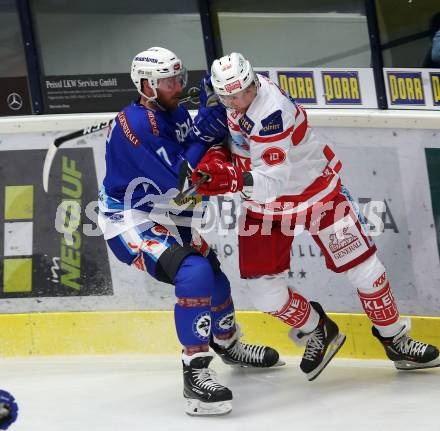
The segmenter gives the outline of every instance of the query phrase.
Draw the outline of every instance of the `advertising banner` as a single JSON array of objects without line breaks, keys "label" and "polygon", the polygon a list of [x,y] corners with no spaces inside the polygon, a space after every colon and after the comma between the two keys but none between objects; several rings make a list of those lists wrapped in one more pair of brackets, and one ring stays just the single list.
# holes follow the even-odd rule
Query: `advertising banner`
[{"label": "advertising banner", "polygon": [[[64,144],[57,153],[52,169],[48,195],[43,192],[41,178],[44,154],[53,139],[66,132],[7,134],[0,136],[0,200],[1,204],[0,251],[0,311],[13,313],[36,311],[171,309],[175,301],[173,287],[156,281],[143,272],[118,262],[107,248],[96,224],[97,191],[105,172],[105,130]],[[437,176],[440,144],[433,130],[354,128],[323,128],[314,129],[319,138],[332,145],[343,164],[341,174],[342,180],[366,217],[381,260],[385,266],[402,313],[425,315],[439,315],[440,297],[438,286],[440,279],[439,249],[436,235],[439,204]],[[291,266],[288,274],[290,287],[297,289],[309,298],[321,302],[327,310],[338,312],[362,312],[356,292],[344,274],[337,274],[328,270],[319,249],[306,231],[295,238],[291,251]],[[225,196],[212,197],[206,214],[216,222],[206,223],[203,235],[217,252],[224,271],[230,279],[237,309],[254,309],[246,280],[239,279],[237,243],[237,219],[240,203],[239,196]],[[70,244],[66,240],[66,233],[57,221],[57,210],[66,227],[79,218],[78,226]],[[73,201],[79,205],[63,207],[63,201]]]},{"label": "advertising banner", "polygon": [[19,77],[3,78],[0,78],[0,116],[30,115],[32,112],[30,101],[27,79],[26,77]]},{"label": "advertising banner", "polygon": [[[106,247],[102,238],[85,234],[82,228],[87,214],[79,209],[85,208],[85,204],[95,200],[96,180],[96,173],[92,148],[80,148],[64,150],[61,157],[56,159],[53,168],[54,183],[58,185],[52,188],[48,196],[41,187],[41,174],[46,150],[29,148],[28,150],[6,150],[0,152],[0,246],[2,261],[0,268],[0,298],[49,297],[104,295],[113,294]],[[66,241],[65,226],[69,226],[74,219],[79,228],[71,234],[71,241]],[[58,210],[58,226],[54,225]],[[92,214],[94,209],[89,206],[88,213]]]},{"label": "advertising banner", "polygon": [[388,103],[390,109],[394,108],[399,109],[420,109],[431,110],[440,109],[440,71],[437,69],[409,69],[385,68],[384,72]]},{"label": "advertising banner", "polygon": [[[79,75],[46,76],[42,82],[42,87],[44,102],[44,111],[46,114],[57,113],[77,113],[110,112],[118,111],[124,106],[128,105],[131,101],[137,97],[138,93],[128,73],[121,73],[117,74]],[[188,83],[182,97],[187,99],[193,87],[199,87],[200,81],[204,75],[204,71],[189,71],[188,76]],[[189,101],[186,106],[190,109],[194,109],[195,105]]]},{"label": "advertising banner", "polygon": [[328,68],[324,69],[316,68],[256,68],[257,72],[265,75],[278,84],[280,88],[288,94],[299,103],[309,108],[377,108],[377,98],[375,92],[370,90],[375,88],[373,70],[368,68],[352,68],[348,69],[336,68]]}]

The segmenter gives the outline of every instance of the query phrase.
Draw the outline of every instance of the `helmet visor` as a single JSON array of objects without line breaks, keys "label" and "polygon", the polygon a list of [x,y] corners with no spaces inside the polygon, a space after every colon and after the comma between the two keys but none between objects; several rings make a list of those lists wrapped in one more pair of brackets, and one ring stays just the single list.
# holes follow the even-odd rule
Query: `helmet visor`
[{"label": "helmet visor", "polygon": [[182,89],[186,87],[187,81],[187,70],[184,68],[182,68],[179,74],[169,77],[163,78],[159,78],[158,81],[158,88],[162,90],[169,91],[170,91],[176,88],[176,86],[180,86]]},{"label": "helmet visor", "polygon": [[235,109],[240,109],[247,108],[250,104],[252,102],[255,88],[252,84],[241,91],[231,95],[218,95],[220,101],[226,108]]}]

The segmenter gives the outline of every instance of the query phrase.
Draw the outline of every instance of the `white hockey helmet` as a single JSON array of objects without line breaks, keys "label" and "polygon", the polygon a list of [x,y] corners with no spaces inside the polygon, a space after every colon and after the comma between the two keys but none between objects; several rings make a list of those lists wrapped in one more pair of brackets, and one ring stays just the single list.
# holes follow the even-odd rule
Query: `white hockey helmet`
[{"label": "white hockey helmet", "polygon": [[[159,47],[152,47],[139,53],[133,58],[131,69],[131,78],[139,93],[143,96],[150,100],[155,100],[157,97],[157,89],[160,88],[160,80],[164,78],[179,77],[181,86],[185,87],[187,80],[187,74],[186,70],[183,66],[182,61],[171,51],[165,48]],[[142,80],[147,79],[154,93],[154,97],[147,97],[142,91]]]},{"label": "white hockey helmet", "polygon": [[249,61],[245,59],[242,54],[233,52],[229,55],[224,56],[214,61],[211,68],[211,80],[213,88],[217,95],[222,96],[230,96],[243,90],[253,83],[258,84],[258,80]]}]

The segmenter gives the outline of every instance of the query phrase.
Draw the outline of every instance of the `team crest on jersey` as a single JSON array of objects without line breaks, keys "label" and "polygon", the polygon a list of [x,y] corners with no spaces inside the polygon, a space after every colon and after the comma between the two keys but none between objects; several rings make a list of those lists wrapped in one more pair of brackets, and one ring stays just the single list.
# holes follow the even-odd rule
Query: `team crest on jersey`
[{"label": "team crest on jersey", "polygon": [[211,330],[211,317],[210,312],[204,312],[200,314],[196,316],[196,317],[193,321],[193,332],[195,336],[201,339],[205,339],[209,337]]},{"label": "team crest on jersey", "polygon": [[284,162],[286,158],[286,154],[284,150],[278,147],[270,147],[263,151],[261,158],[267,165],[271,166],[283,163]]},{"label": "team crest on jersey", "polygon": [[239,125],[241,130],[247,134],[249,135],[251,132],[255,124],[252,120],[245,115],[243,115],[239,120]]},{"label": "team crest on jersey", "polygon": [[264,119],[261,120],[261,124],[262,126],[259,132],[259,136],[266,136],[279,133],[283,131],[283,127],[282,112],[281,110],[277,110]]},{"label": "team crest on jersey", "polygon": [[220,318],[216,323],[217,328],[226,331],[230,329],[234,326],[235,321],[233,312],[230,312]]}]

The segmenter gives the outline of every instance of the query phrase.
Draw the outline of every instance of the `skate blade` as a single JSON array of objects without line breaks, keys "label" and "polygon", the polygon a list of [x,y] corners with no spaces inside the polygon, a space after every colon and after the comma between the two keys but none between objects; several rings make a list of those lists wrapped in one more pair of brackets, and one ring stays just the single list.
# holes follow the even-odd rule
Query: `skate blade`
[{"label": "skate blade", "polygon": [[315,369],[309,373],[307,373],[307,380],[312,381],[318,377],[319,375],[325,368],[331,360],[337,353],[343,345],[346,339],[346,335],[339,333],[335,339],[331,343],[328,347],[324,358],[320,365]]},{"label": "skate blade", "polygon": [[196,399],[186,399],[186,403],[187,403],[185,412],[191,416],[216,416],[228,414],[232,409],[232,405],[231,401],[224,401],[207,403]]},{"label": "skate blade", "polygon": [[405,371],[411,370],[426,369],[440,367],[440,357],[437,358],[427,363],[420,363],[409,361],[395,361],[394,364],[396,368],[396,369],[401,370],[407,370]]},{"label": "skate blade", "polygon": [[286,365],[286,362],[280,359],[279,359],[277,363],[276,363],[270,367],[267,368],[270,368],[278,367]]},{"label": "skate blade", "polygon": [[250,368],[254,370],[267,370],[270,368],[281,367],[286,364],[282,359],[278,359],[278,362],[277,362],[269,367],[259,367],[258,365],[246,364],[240,364],[236,362],[229,361],[223,357],[221,357],[222,361],[227,365],[228,365],[233,368]]},{"label": "skate blade", "polygon": [[280,359],[279,358],[278,362],[270,366],[263,367],[261,366],[256,366],[249,364],[241,364],[223,360],[224,363],[232,367],[233,368],[245,368],[252,369],[267,370],[272,368],[279,367],[286,365],[286,362]]}]

